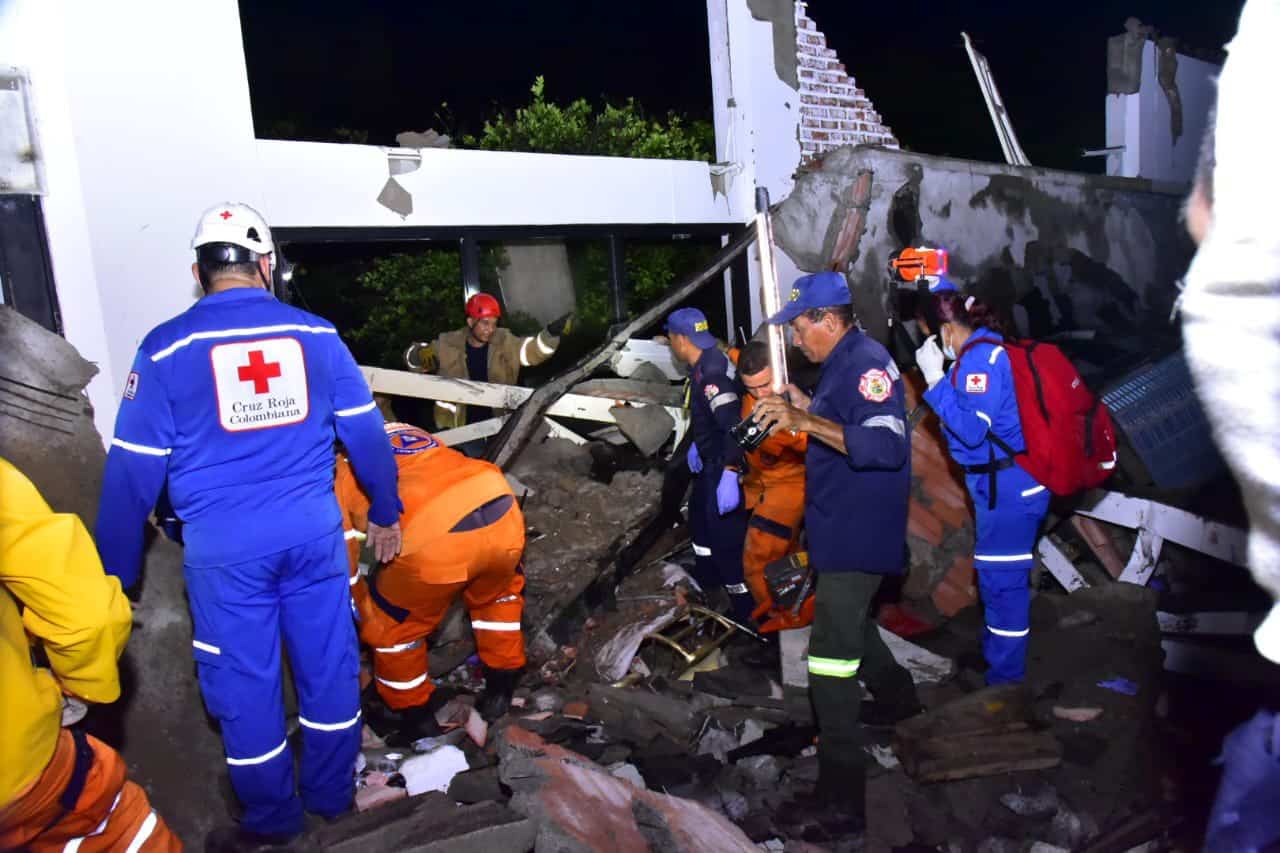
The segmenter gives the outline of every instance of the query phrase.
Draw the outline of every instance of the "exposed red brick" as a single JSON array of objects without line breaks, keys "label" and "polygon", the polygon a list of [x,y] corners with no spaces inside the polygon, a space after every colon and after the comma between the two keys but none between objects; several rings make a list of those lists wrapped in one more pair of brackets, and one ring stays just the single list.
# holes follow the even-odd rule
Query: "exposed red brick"
[{"label": "exposed red brick", "polygon": [[939,612],[948,617],[952,616],[977,602],[978,594],[972,557],[959,557],[954,560],[943,579],[935,588],[932,594],[932,601]]},{"label": "exposed red brick", "polygon": [[908,534],[919,538],[933,546],[941,545],[944,535],[944,530],[942,522],[924,506],[920,500],[912,499],[909,505],[908,528]]}]

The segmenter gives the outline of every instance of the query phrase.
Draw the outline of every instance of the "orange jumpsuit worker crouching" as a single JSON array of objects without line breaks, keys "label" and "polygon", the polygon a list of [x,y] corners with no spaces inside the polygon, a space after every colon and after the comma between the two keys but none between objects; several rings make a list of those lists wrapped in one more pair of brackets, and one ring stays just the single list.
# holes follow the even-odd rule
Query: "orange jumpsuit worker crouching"
[{"label": "orange jumpsuit worker crouching", "polygon": [[[750,514],[744,546],[743,560],[745,581],[757,605],[757,618],[761,618],[773,604],[763,570],[768,564],[797,550],[801,524],[804,516],[806,434],[774,429],[757,448],[746,454],[748,469],[742,481],[745,507]],[[759,398],[771,396],[772,371],[769,365],[767,345],[759,341],[749,341],[738,357],[738,373],[747,393],[742,400],[742,417],[747,418]]]},{"label": "orange jumpsuit worker crouching", "polygon": [[451,449],[420,428],[401,423],[388,423],[386,429],[398,467],[400,496],[405,508],[401,521],[403,540],[401,553],[370,581],[358,577],[359,532],[364,530],[369,501],[361,490],[345,457],[338,460],[336,490],[347,534],[353,596],[360,620],[360,638],[372,648],[376,690],[390,710],[401,711],[427,706],[435,688],[428,674],[427,637],[435,630],[460,592],[468,609],[480,659],[485,666],[486,690],[477,708],[489,719],[504,714],[526,658],[521,624],[524,580],[520,565],[525,543],[525,519],[502,472],[494,465]]},{"label": "orange jumpsuit worker crouching", "polygon": [[[132,613],[117,578],[105,575],[93,541],[77,516],[52,512],[32,483],[11,464],[0,458],[0,635],[0,850],[51,851],[136,851],[154,853],[183,850],[180,842],[152,808],[144,791],[126,778],[126,764],[115,750],[90,735],[60,727],[64,691],[96,704],[115,701],[121,694],[117,662],[131,631]],[[30,638],[39,640],[50,668],[33,665]]]}]

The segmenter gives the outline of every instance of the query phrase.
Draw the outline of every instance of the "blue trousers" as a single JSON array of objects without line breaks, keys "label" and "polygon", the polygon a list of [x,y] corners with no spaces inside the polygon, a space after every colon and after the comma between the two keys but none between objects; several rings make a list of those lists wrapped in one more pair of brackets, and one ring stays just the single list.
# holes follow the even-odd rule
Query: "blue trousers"
[{"label": "blue trousers", "polygon": [[743,551],[747,527],[748,515],[741,506],[729,514],[720,515],[715,494],[722,469],[708,467],[695,477],[689,506],[691,534],[695,556],[695,579],[706,591],[722,585],[729,595],[733,610],[733,617],[750,626],[754,601],[745,583],[743,568]]},{"label": "blue trousers", "polygon": [[987,684],[1021,682],[1025,675],[1025,662],[1029,636],[1029,573],[1034,564],[1034,549],[1041,523],[1048,508],[1050,493],[1022,469],[1016,466],[997,473],[995,508],[989,508],[989,475],[968,475],[966,479],[975,505],[976,519],[975,565],[986,622],[982,648],[988,665]]},{"label": "blue trousers", "polygon": [[[352,620],[345,545],[340,529],[330,535],[257,560],[209,568],[186,566],[184,571],[193,618],[193,645],[201,691],[210,714],[220,722],[230,778],[243,808],[241,827],[257,833],[294,834],[303,830],[303,810],[330,817],[350,808],[354,793],[354,765],[361,738],[357,641]],[[299,720],[302,727],[301,798],[295,785],[294,758],[286,737],[282,689],[280,639],[284,638],[299,701]]]}]

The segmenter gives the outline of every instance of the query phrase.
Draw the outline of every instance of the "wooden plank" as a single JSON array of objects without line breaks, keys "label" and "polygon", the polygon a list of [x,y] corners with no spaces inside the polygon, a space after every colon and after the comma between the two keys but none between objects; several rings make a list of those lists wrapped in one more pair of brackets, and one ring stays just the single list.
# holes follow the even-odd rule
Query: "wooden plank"
[{"label": "wooden plank", "polygon": [[1019,771],[1049,769],[1061,763],[1062,745],[1048,732],[1016,731],[996,734],[989,733],[958,737],[944,735],[928,740],[909,744],[895,743],[895,751],[906,773],[921,782],[947,781]]},{"label": "wooden plank", "polygon": [[926,713],[906,720],[896,726],[894,735],[904,742],[929,741],[944,731],[949,738],[988,733],[1003,733],[1021,731],[1029,728],[1031,717],[1031,695],[1023,685],[1006,684],[987,687],[942,705]]}]

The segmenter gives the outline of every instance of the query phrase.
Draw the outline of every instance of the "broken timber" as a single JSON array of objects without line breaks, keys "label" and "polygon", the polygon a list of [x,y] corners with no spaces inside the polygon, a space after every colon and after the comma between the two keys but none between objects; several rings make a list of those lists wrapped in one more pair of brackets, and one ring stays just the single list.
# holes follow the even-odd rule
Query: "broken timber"
[{"label": "broken timber", "polygon": [[508,419],[502,430],[490,443],[486,458],[506,471],[532,439],[544,416],[555,402],[565,395],[573,385],[610,361],[630,338],[647,327],[711,281],[740,255],[756,237],[753,229],[745,229],[714,256],[707,267],[696,273],[674,288],[664,297],[614,334],[609,341],[569,369],[534,391]]},{"label": "broken timber", "polygon": [[983,689],[898,724],[894,737],[894,749],[907,773],[922,782],[955,780],[978,776],[994,775],[1020,770],[1038,770],[1056,766],[1061,762],[1062,748],[1050,732],[1032,730],[1029,692],[1021,685],[1001,685]]}]

